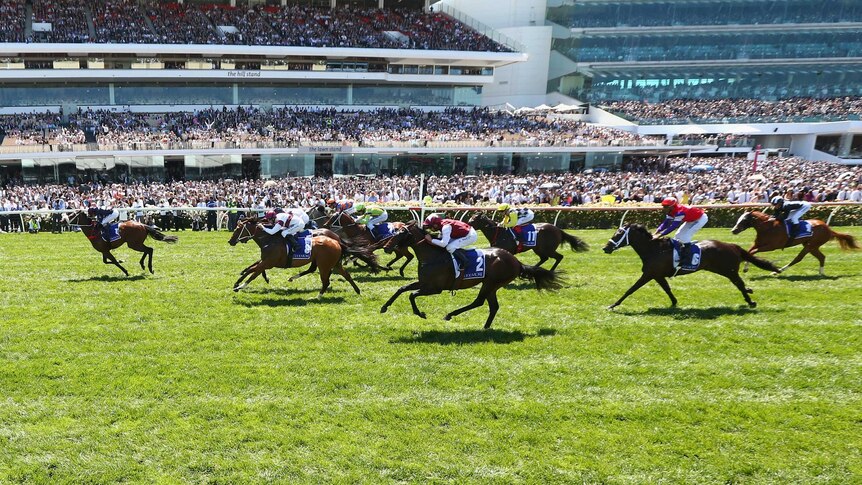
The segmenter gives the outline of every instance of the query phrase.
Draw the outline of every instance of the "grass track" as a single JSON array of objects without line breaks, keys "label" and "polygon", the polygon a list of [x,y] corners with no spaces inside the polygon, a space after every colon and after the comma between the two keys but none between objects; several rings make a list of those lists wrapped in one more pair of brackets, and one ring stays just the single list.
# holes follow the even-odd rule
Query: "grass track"
[{"label": "grass track", "polygon": [[[818,278],[816,260],[806,259],[778,279],[756,269],[744,276],[760,306],[749,311],[735,287],[721,277],[701,273],[670,281],[681,307],[669,310],[667,297],[654,282],[634,294],[615,312],[605,311],[638,277],[640,262],[630,248],[607,256],[599,249],[613,231],[577,231],[592,245],[589,254],[564,253],[570,287],[557,294],[541,294],[519,282],[501,293],[501,308],[492,331],[480,330],[488,311],[480,308],[444,323],[443,314],[474,299],[475,290],[418,299],[429,320],[413,316],[405,294],[382,316],[378,308],[405,279],[352,272],[363,292],[360,298],[338,277],[323,302],[313,301],[320,283],[316,275],[287,284],[288,271],[273,272],[271,286],[258,279],[239,295],[229,291],[240,269],[257,258],[256,246],[227,246],[227,233],[182,233],[175,247],[153,241],[155,275],[143,275],[137,265],[139,254],[122,247],[117,253],[133,276],[125,279],[116,268],[104,265],[81,234],[1,235],[0,244],[0,482],[192,481],[197,482],[440,482],[625,483],[696,482],[849,483],[862,481],[862,253],[841,252],[833,241],[826,246],[828,278]],[[699,234],[748,246],[754,234],[712,229]],[[763,255],[783,265],[796,254],[794,250]],[[838,228],[862,239],[862,227]]]}]

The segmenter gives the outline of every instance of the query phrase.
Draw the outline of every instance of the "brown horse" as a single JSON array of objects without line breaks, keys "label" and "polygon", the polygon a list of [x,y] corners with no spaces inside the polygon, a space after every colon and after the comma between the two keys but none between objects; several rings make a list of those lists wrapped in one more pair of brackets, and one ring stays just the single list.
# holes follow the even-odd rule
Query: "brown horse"
[{"label": "brown horse", "polygon": [[[448,313],[443,319],[449,320],[453,317],[467,311],[481,306],[487,301],[489,308],[489,315],[484,326],[485,330],[490,327],[499,308],[497,297],[497,291],[515,279],[519,278],[535,281],[538,290],[558,290],[563,286],[558,273],[538,267],[525,265],[510,253],[498,248],[482,249],[481,263],[485,269],[484,277],[480,279],[462,279],[457,282],[457,289],[469,288],[482,283],[478,296],[472,303]],[[415,301],[418,296],[435,295],[452,288],[455,283],[455,272],[451,255],[444,249],[426,242],[425,238],[426,232],[411,222],[401,228],[386,243],[386,247],[393,248],[400,245],[412,246],[420,263],[419,268],[418,281],[401,287],[395,293],[381,308],[381,313],[385,313],[390,305],[404,292],[411,291],[410,300],[415,315],[426,318],[425,313],[419,311]]]},{"label": "brown horse", "polygon": [[[364,225],[356,223],[350,215],[342,212],[335,212],[323,225],[323,227],[332,229],[333,231],[342,236],[369,246],[374,250],[382,248],[386,246],[387,239],[377,242]],[[393,252],[397,255],[395,258],[385,265],[385,268],[391,269],[393,264],[403,257],[406,259],[405,263],[400,267],[399,272],[402,277],[404,276],[404,270],[414,257],[410,251],[408,246],[393,246],[386,249],[386,253]],[[397,231],[406,226],[401,222],[392,222],[394,230]]]},{"label": "brown horse", "polygon": [[612,309],[621,304],[626,298],[651,280],[655,280],[670,298],[672,306],[677,306],[677,300],[672,293],[667,278],[679,275],[690,274],[699,270],[706,270],[726,277],[740,290],[749,306],[753,308],[757,305],[748,295],[754,291],[747,287],[739,275],[739,265],[742,260],[753,263],[757,267],[771,271],[777,271],[777,267],[770,262],[751,255],[738,245],[712,240],[704,240],[696,243],[701,250],[700,266],[695,271],[675,270],[673,260],[673,249],[669,239],[661,238],[654,238],[647,228],[639,224],[629,224],[618,229],[602,250],[608,254],[622,247],[630,245],[640,257],[643,263],[641,276],[625,294],[608,309]]},{"label": "brown horse", "polygon": [[[154,273],[152,264],[153,248],[146,246],[143,242],[151,235],[155,240],[173,244],[178,241],[178,237],[165,235],[155,227],[142,224],[131,220],[120,223],[118,227],[120,238],[112,242],[108,242],[103,239],[99,229],[95,226],[95,222],[83,211],[78,211],[69,217],[69,225],[80,227],[82,232],[90,241],[94,249],[103,254],[103,264],[112,264],[118,267],[128,277],[128,272],[113,255],[111,251],[126,243],[130,249],[144,253],[139,262],[142,270],[148,269],[150,273]],[[147,268],[143,263],[148,258]]]},{"label": "brown horse", "polygon": [[[812,225],[812,236],[790,239],[783,222],[759,211],[744,212],[730,232],[737,234],[751,227],[755,228],[756,234],[755,240],[748,252],[752,255],[759,252],[766,252],[802,244],[802,251],[788,264],[778,269],[779,273],[800,262],[810,252],[820,263],[819,274],[824,276],[825,256],[819,248],[834,238],[838,240],[840,246],[842,250],[860,249],[860,246],[852,235],[834,232],[824,221],[814,219],[806,220]],[[748,271],[747,263],[743,271]]]},{"label": "brown horse", "polygon": [[552,224],[544,223],[534,223],[537,233],[534,247],[525,247],[518,251],[520,246],[510,230],[501,226],[482,214],[477,214],[468,221],[471,226],[481,231],[492,246],[504,249],[513,254],[532,250],[541,258],[536,266],[540,266],[551,257],[556,261],[551,268],[551,271],[555,270],[562,260],[564,256],[556,251],[562,243],[567,243],[574,252],[586,252],[589,247],[587,243],[578,237],[569,234],[561,230]]},{"label": "brown horse", "polygon": [[[244,288],[259,275],[265,275],[265,270],[276,267],[288,268],[287,248],[284,239],[279,235],[268,235],[256,217],[239,221],[228,243],[233,246],[239,242],[246,243],[253,238],[261,250],[261,259],[243,270],[235,284],[233,290],[238,291]],[[322,286],[318,296],[322,296],[329,286],[331,273],[334,270],[348,281],[356,293],[360,294],[359,288],[341,264],[342,254],[351,254],[361,259],[371,266],[376,267],[376,259],[368,249],[348,248],[344,243],[323,235],[313,235],[310,258],[306,260],[293,259],[290,267],[300,267],[310,263],[310,269],[291,277],[289,282],[319,269]]]}]

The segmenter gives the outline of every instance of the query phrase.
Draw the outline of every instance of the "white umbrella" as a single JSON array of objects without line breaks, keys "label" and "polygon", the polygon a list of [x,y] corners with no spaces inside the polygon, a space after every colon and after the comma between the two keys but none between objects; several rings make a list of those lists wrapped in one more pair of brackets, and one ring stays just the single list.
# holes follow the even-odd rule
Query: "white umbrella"
[{"label": "white umbrella", "polygon": [[523,107],[515,110],[514,113],[519,114],[535,112],[535,109],[528,107]]},{"label": "white umbrella", "polygon": [[561,185],[557,183],[549,182],[543,184],[539,186],[539,188],[544,189],[555,189],[561,187]]},{"label": "white umbrella", "polygon": [[541,104],[535,108],[535,110],[540,111],[547,111],[552,109],[552,107],[545,104]]}]

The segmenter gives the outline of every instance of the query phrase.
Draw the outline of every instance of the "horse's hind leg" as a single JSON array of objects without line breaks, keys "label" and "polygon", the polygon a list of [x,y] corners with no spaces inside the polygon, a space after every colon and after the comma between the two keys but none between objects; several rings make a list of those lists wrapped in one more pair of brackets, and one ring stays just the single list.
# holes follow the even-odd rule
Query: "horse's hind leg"
[{"label": "horse's hind leg", "polygon": [[825,256],[819,249],[819,247],[811,247],[809,251],[816,258],[817,258],[820,264],[819,268],[819,272],[820,276],[825,276],[824,268],[825,266]]},{"label": "horse's hind leg", "polygon": [[318,295],[318,298],[321,298],[330,285],[330,280],[331,268],[320,267],[320,278],[322,285],[321,289]]},{"label": "horse's hind leg", "polygon": [[646,275],[642,275],[622,297],[607,309],[612,309],[618,306],[629,296],[643,286],[653,278]]},{"label": "horse's hind leg", "polygon": [[554,271],[561,262],[563,258],[563,255],[555,251],[551,256],[551,258],[555,259],[555,263],[554,264],[551,268],[552,269],[549,270]]},{"label": "horse's hind leg", "polygon": [[484,329],[489,329],[499,309],[499,304],[497,299],[496,290],[489,293],[487,297],[487,300],[489,308],[489,315],[487,320],[484,326]]},{"label": "horse's hind leg", "polygon": [[316,262],[312,261],[309,266],[309,268],[303,271],[302,272],[290,277],[288,281],[292,282],[304,276],[312,273],[317,270],[317,266]]},{"label": "horse's hind leg", "polygon": [[404,292],[418,289],[420,286],[419,280],[410,284],[400,287],[390,298],[383,306],[380,312],[385,313],[390,305]]},{"label": "horse's hind leg", "polygon": [[666,278],[665,277],[656,278],[656,280],[661,287],[669,297],[671,301],[671,305],[674,307],[677,306],[677,300],[673,294]]},{"label": "horse's hind leg", "polygon": [[408,251],[405,255],[406,259],[407,258],[404,264],[400,267],[399,272],[400,276],[404,277],[404,271],[408,264],[413,260],[414,256],[409,252]]},{"label": "horse's hind leg", "polygon": [[123,271],[126,276],[130,276],[128,272],[117,260],[110,252],[103,252],[103,264],[112,264],[116,266]]},{"label": "horse's hind leg", "polygon": [[[804,257],[806,255],[811,252],[811,248],[804,246],[800,252],[791,262],[784,266],[779,269],[778,273],[783,273],[787,269],[792,266],[800,262]],[[821,272],[822,268],[823,260],[821,260]]]},{"label": "horse's hind leg", "polygon": [[348,281],[353,288],[356,294],[361,294],[360,290],[351,276],[346,270],[340,262],[335,269],[340,275]]},{"label": "horse's hind leg", "polygon": [[724,275],[741,291],[745,300],[751,308],[756,307],[756,303],[751,299],[749,295],[752,291],[746,287],[744,282],[741,278],[737,272]]},{"label": "horse's hind leg", "polygon": [[474,301],[467,305],[452,311],[445,316],[443,320],[451,320],[451,318],[467,311],[477,308],[481,306],[485,303],[487,290],[484,284],[479,293]]}]

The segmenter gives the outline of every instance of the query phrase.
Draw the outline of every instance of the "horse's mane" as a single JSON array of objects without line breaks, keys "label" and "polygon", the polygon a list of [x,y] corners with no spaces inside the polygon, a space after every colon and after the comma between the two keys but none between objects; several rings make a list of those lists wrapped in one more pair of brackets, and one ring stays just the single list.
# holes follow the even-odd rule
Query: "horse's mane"
[{"label": "horse's mane", "polygon": [[663,238],[653,239],[652,234],[649,230],[644,224],[637,223],[633,223],[628,225],[630,230],[634,230],[641,233],[649,240],[653,241],[658,247],[662,248],[666,246],[670,246],[672,244],[669,238],[661,237]]}]

